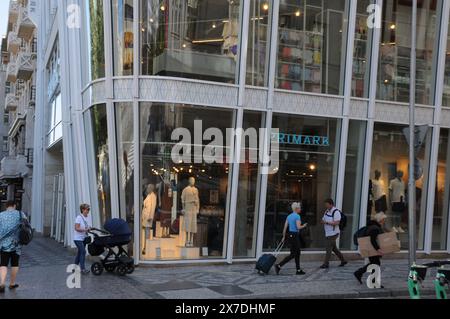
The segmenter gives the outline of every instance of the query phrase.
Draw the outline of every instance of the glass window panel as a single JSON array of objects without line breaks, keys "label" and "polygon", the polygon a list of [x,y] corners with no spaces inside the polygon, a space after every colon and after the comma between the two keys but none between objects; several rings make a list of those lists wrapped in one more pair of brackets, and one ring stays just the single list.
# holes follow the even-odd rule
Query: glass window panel
[{"label": "glass window panel", "polygon": [[369,16],[367,9],[375,1],[371,0],[357,1],[356,25],[354,47],[352,81],[352,96],[357,97],[363,97],[367,98],[368,94],[370,65],[371,44],[373,32],[373,28],[368,28],[367,20]]},{"label": "glass window panel", "polygon": [[92,107],[86,117],[86,134],[88,138],[88,143],[91,149],[92,158],[94,162],[89,165],[89,172],[91,181],[93,181],[91,191],[95,197],[94,203],[96,210],[92,209],[93,218],[101,224],[99,225],[103,225],[105,221],[112,218],[111,211],[111,199],[110,176],[108,143],[107,124],[107,113],[105,104],[100,104]]},{"label": "glass window panel", "polygon": [[450,160],[449,129],[441,129],[439,142],[438,159],[435,194],[434,210],[432,232],[432,250],[445,250],[446,248],[449,214],[449,202],[450,176],[448,168],[450,164]]},{"label": "glass window panel", "polygon": [[[224,144],[227,134],[226,128],[234,127],[234,112],[230,110],[217,109],[185,105],[141,103],[140,108],[141,125],[140,129],[141,153],[141,180],[142,208],[140,222],[141,258],[145,260],[208,259],[224,258],[226,253],[227,209],[228,198],[229,170],[227,148],[221,147],[215,148],[216,155],[225,159],[224,163],[207,163],[202,156],[192,156],[196,146],[201,148],[202,153],[210,142],[197,140],[205,130],[216,128],[216,141],[220,142],[220,133]],[[171,155],[174,145],[182,143],[190,150],[183,152],[188,155],[191,161],[174,162]],[[184,133],[190,136],[183,135],[183,139],[171,139],[174,128],[185,128]]]},{"label": "glass window panel", "polygon": [[105,63],[104,40],[104,28],[103,5],[103,0],[86,0],[85,4],[87,19],[88,40],[87,42],[88,48],[89,70],[89,81],[105,77]]},{"label": "glass window panel", "polygon": [[[234,258],[251,257],[256,257],[256,241],[258,218],[258,213],[260,188],[260,167],[255,156],[258,152],[258,145],[251,145],[248,137],[246,137],[241,149],[241,159],[244,154],[246,159],[240,162],[238,190],[236,209],[236,215],[234,247]],[[264,126],[264,117],[262,113],[252,112],[244,112],[243,129],[248,136],[252,136],[252,131],[259,141],[259,129]]]},{"label": "glass window panel", "polygon": [[230,83],[237,83],[237,67],[239,40],[240,24],[239,20],[242,1],[214,0],[169,1],[151,0],[142,0],[141,5],[141,43],[142,57],[141,74],[146,75],[160,75],[207,80]]},{"label": "glass window panel", "polygon": [[249,33],[248,45],[247,64],[247,79],[246,84],[254,86],[267,86],[268,82],[268,63],[270,48],[270,33],[271,23],[272,1],[260,0],[251,0]]},{"label": "glass window panel", "polygon": [[[119,190],[119,212],[120,218],[126,220],[130,227],[130,230],[134,228],[133,224],[134,220],[134,183],[135,151],[133,137],[133,103],[118,103],[115,105],[116,115],[117,141]],[[130,242],[128,246],[130,253],[132,250],[133,242]]]},{"label": "glass window panel", "polygon": [[[384,0],[383,5],[381,39],[378,76],[377,85],[377,99],[403,102],[408,102],[409,98],[411,34],[412,1],[392,0]],[[442,1],[418,1],[417,20],[417,25],[416,96],[416,102],[420,104],[430,104],[433,102],[430,97],[432,90],[432,67],[435,60],[436,35],[438,31],[436,13],[436,7],[440,8]]]},{"label": "glass window panel", "polygon": [[347,230],[341,233],[340,242],[340,247],[344,249],[356,249],[353,245],[353,235],[358,228],[359,230],[359,218],[362,189],[361,190],[362,184],[364,160],[366,135],[366,127],[367,125],[365,121],[350,120],[349,127],[346,162],[345,177],[344,181],[343,204],[342,210],[347,216]]},{"label": "glass window panel", "polygon": [[345,44],[347,25],[346,12],[348,5],[348,1],[301,1],[287,0],[280,3],[279,18],[279,36],[277,68],[276,88],[288,90],[333,94],[343,94],[343,76],[345,61]]},{"label": "glass window panel", "polygon": [[282,114],[274,114],[272,127],[279,130],[279,168],[272,173],[268,175],[268,182],[264,231],[264,239],[263,248],[267,250],[273,250],[281,239],[283,228],[286,218],[291,212],[291,202],[302,202],[302,223],[308,223],[308,227],[302,232],[303,246],[307,249],[325,248],[325,238],[324,229],[320,222],[323,216],[324,208],[324,200],[334,196],[335,192],[337,165],[337,155],[339,151],[339,137],[340,127],[338,120],[331,119]]},{"label": "glass window panel", "polygon": [[134,59],[133,52],[134,43],[133,26],[133,0],[112,0],[112,19],[114,60],[114,74],[117,76],[133,75],[133,63]]},{"label": "glass window panel", "polygon": [[[383,123],[376,123],[374,129],[371,171],[371,190],[373,201],[373,206],[371,212],[371,218],[377,212],[381,211],[386,213],[388,217],[385,227],[387,231],[397,231],[403,249],[408,249],[408,209],[407,205],[408,199],[408,168],[409,164],[408,151],[408,145],[406,137],[409,134],[406,126]],[[416,186],[416,219],[418,249],[423,249],[425,224],[426,196],[422,195],[426,193],[426,187],[428,178],[430,150],[431,144],[431,130],[426,127],[422,146],[416,150],[415,172]]]},{"label": "glass window panel", "polygon": [[448,26],[448,33],[446,49],[446,58],[445,67],[444,80],[444,84],[442,104],[444,106],[450,106],[450,23]]}]

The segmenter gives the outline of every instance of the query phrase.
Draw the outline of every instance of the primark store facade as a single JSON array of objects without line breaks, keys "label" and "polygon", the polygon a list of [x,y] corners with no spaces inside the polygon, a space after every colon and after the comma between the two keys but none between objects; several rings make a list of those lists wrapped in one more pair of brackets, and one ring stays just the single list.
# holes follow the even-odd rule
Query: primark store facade
[{"label": "primark store facade", "polygon": [[[59,45],[60,81],[58,86],[42,73],[40,80],[43,87],[60,87],[65,197],[64,225],[58,228],[69,245],[72,241],[73,222],[81,202],[90,202],[94,226],[100,227],[108,218],[124,218],[135,233],[130,248],[139,263],[227,262],[254,259],[264,252],[273,250],[281,239],[284,222],[293,201],[302,202],[302,220],[310,225],[302,235],[306,252],[315,254],[323,251],[325,240],[321,221],[324,199],[332,197],[348,217],[348,226],[338,242],[343,251],[356,251],[351,234],[380,210],[388,215],[387,227],[397,232],[404,249],[408,248],[407,198],[408,162],[408,112],[412,1],[400,0],[182,0],[78,0],[78,11],[66,3],[57,9],[55,25],[47,26],[49,8],[41,6],[39,51],[50,53],[48,37]],[[422,146],[416,148],[415,175],[416,184],[417,246],[420,252],[450,252],[449,220],[450,184],[450,37],[449,30],[450,1],[424,0],[418,1],[417,46],[416,119]],[[228,160],[220,163],[203,160],[174,161],[170,153],[175,143],[172,134],[176,128],[185,128],[194,138],[185,146],[203,149],[213,138],[196,140],[194,124],[200,121],[206,136],[210,127],[227,137],[227,128],[259,129],[273,128],[278,130],[278,164],[265,175],[261,163],[248,159],[240,162],[233,159],[259,148],[267,148],[268,143],[252,144],[235,138],[229,146]],[[45,211],[42,180],[45,176],[45,149],[36,155],[44,169],[34,168],[33,212]],[[56,221],[36,214],[32,220],[36,227],[44,232],[55,227]],[[38,63],[38,70],[50,68],[43,58]],[[37,114],[37,122],[48,123],[44,115]],[[46,105],[48,95],[40,95],[40,102]],[[70,20],[74,13],[80,13],[79,20]]]}]

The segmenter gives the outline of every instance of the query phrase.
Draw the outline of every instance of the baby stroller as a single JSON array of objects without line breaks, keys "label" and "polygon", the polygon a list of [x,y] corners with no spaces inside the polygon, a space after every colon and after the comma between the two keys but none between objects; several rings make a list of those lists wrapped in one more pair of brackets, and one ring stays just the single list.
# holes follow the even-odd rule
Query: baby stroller
[{"label": "baby stroller", "polygon": [[94,275],[100,276],[104,270],[111,273],[117,270],[117,272],[121,277],[134,272],[134,261],[127,253],[122,246],[129,244],[132,234],[128,225],[127,222],[121,219],[113,219],[108,221],[104,225],[104,230],[93,228],[90,233],[94,236],[93,241],[88,246],[88,251],[91,256],[100,256],[107,250],[106,256],[103,257],[100,262],[96,262],[91,266],[91,270]]}]

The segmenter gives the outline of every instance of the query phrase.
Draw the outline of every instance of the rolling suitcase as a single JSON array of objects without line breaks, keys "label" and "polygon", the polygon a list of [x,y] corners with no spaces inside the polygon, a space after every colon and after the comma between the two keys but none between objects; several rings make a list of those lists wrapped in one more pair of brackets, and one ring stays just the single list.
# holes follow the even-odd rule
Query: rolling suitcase
[{"label": "rolling suitcase", "polygon": [[275,263],[277,259],[276,257],[280,252],[284,244],[284,242],[280,242],[275,251],[273,254],[265,254],[260,257],[257,262],[255,268],[257,270],[259,274],[265,274],[267,275],[272,267]]}]

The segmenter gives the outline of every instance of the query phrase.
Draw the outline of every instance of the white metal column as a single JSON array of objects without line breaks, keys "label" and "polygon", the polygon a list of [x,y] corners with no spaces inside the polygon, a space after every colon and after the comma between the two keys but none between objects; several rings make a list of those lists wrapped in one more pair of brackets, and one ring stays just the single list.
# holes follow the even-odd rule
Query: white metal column
[{"label": "white metal column", "polygon": [[133,71],[134,75],[133,80],[133,132],[134,154],[134,177],[133,181],[134,211],[133,217],[134,221],[133,228],[134,238],[133,255],[135,264],[138,264],[140,259],[140,220],[141,206],[140,173],[141,160],[140,135],[139,97],[139,89],[140,59],[140,50],[141,46],[140,39],[140,23],[141,19],[140,14],[139,0],[134,0],[133,3],[134,7],[133,11],[134,19],[133,25],[134,39],[134,58]]},{"label": "white metal column", "polygon": [[[368,118],[366,134],[365,154],[364,163],[364,168],[362,188],[360,211],[360,227],[366,226],[367,212],[368,193],[369,185],[371,164],[372,150],[374,123],[376,99],[377,81],[379,57],[379,50],[381,35],[381,28],[374,28],[373,32],[371,49],[370,68],[369,93],[368,112]],[[381,16],[383,0],[376,0],[376,4],[380,11]]]},{"label": "white metal column", "polygon": [[431,153],[429,179],[427,195],[428,194],[426,213],[424,250],[426,254],[430,254],[432,249],[432,239],[435,198],[435,189],[437,174],[438,159],[440,132],[441,113],[443,92],[443,88],[445,73],[445,68],[447,49],[448,28],[450,7],[450,1],[442,1],[442,9],[440,13],[441,20],[438,41],[437,65],[436,69],[434,97],[434,111]]},{"label": "white metal column", "polygon": [[[276,65],[278,46],[278,32],[279,10],[280,0],[273,0],[271,11],[271,24],[270,47],[268,71],[268,86],[267,107],[267,111],[265,119],[266,123],[265,137],[263,138],[264,142],[260,154],[265,154],[269,152],[270,146],[270,141],[271,137],[269,133],[272,127],[273,105],[273,99],[275,83]],[[267,192],[268,175],[263,173],[261,176],[261,183],[259,203],[258,222],[258,229],[257,246],[256,257],[259,258],[263,251],[264,228],[265,222],[265,212]],[[262,165],[261,168],[265,168]]]},{"label": "white metal column", "polygon": [[348,15],[347,36],[346,53],[344,83],[344,94],[341,131],[340,137],[341,137],[339,153],[336,195],[336,207],[342,208],[343,204],[343,197],[345,176],[347,149],[349,122],[349,114],[351,95],[353,68],[354,43],[356,19],[357,1],[355,0],[350,0],[350,3]]},{"label": "white metal column", "polygon": [[105,85],[106,99],[107,121],[108,147],[109,170],[110,182],[111,218],[119,218],[119,188],[117,162],[116,125],[115,117],[114,92],[113,71],[114,67],[113,60],[113,48],[112,37],[113,33],[112,26],[112,1],[104,0],[104,10],[105,50],[105,72],[106,78]]}]

